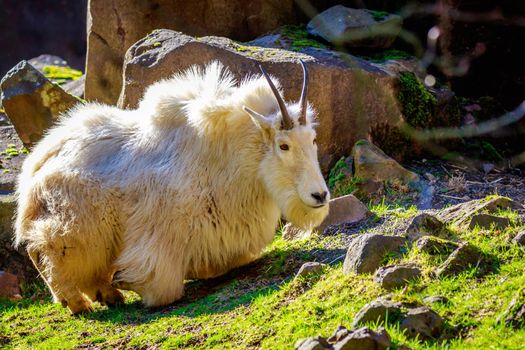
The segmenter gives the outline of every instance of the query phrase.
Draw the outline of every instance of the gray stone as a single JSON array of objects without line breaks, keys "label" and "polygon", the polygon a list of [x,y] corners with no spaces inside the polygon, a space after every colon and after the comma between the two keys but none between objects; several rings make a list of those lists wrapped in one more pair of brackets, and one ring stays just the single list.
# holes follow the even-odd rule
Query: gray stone
[{"label": "gray stone", "polygon": [[336,45],[342,45],[350,47],[381,48],[389,48],[401,30],[403,22],[401,16],[362,9],[358,9],[348,8],[341,5],[337,5],[328,9],[314,17],[307,25],[307,30],[311,35],[318,36]]},{"label": "gray stone", "polygon": [[380,324],[384,323],[388,320],[389,323],[398,321],[402,319],[403,313],[402,308],[402,304],[394,302],[381,298],[379,298],[367,304],[354,316],[353,327],[355,327],[371,322],[373,323],[376,322]]},{"label": "gray stone", "polygon": [[406,240],[404,237],[375,234],[363,234],[353,239],[347,251],[343,267],[344,274],[359,273],[373,273],[382,264],[383,260],[387,253],[395,252],[399,252],[400,248],[405,244]]},{"label": "gray stone", "polygon": [[421,340],[426,340],[432,338],[438,338],[443,330],[444,324],[444,319],[438,314],[429,308],[424,306],[412,309],[410,309],[400,325],[400,329],[406,332],[407,337],[412,338],[417,338]]},{"label": "gray stone", "polygon": [[154,82],[186,69],[193,65],[203,65],[217,59],[232,70],[235,79],[241,80],[249,74],[260,74],[258,63],[262,62],[267,71],[279,79],[285,95],[285,99],[293,101],[300,97],[302,82],[302,70],[298,60],[305,60],[309,73],[309,100],[319,113],[319,126],[316,130],[319,148],[319,159],[323,172],[327,172],[335,161],[348,154],[357,140],[370,137],[371,131],[380,126],[388,125],[394,131],[403,119],[397,99],[397,74],[390,71],[387,66],[380,63],[371,63],[363,59],[327,49],[307,48],[298,52],[251,46],[220,37],[206,37],[194,38],[181,33],[168,30],[158,30],[135,43],[127,52],[124,64],[124,85],[120,95],[119,106],[125,108],[135,108],[142,97],[147,86]]},{"label": "gray stone", "polygon": [[428,304],[432,304],[436,303],[445,304],[449,303],[449,299],[443,296],[428,296],[423,299],[423,302]]},{"label": "gray stone", "polygon": [[519,203],[509,198],[500,196],[494,196],[487,199],[474,200],[459,204],[442,210],[437,213],[437,217],[442,221],[448,224],[451,224],[459,228],[465,229],[469,227],[472,217],[477,214],[482,214],[486,213],[491,214],[497,214],[498,211],[502,209],[523,210],[523,206]]},{"label": "gray stone", "polygon": [[332,344],[337,342],[341,340],[349,334],[350,332],[347,328],[341,325],[339,326],[338,326],[332,335],[328,338],[328,342]]},{"label": "gray stone", "polygon": [[306,276],[310,274],[317,274],[321,272],[327,265],[327,264],[316,262],[305,262],[301,267],[295,276],[296,278],[300,276]]},{"label": "gray stone", "polygon": [[331,225],[336,225],[346,223],[354,223],[359,222],[373,215],[364,203],[351,194],[332,199],[329,203],[329,214],[317,229],[319,232],[323,232],[325,228]]},{"label": "gray stone", "polygon": [[331,349],[331,345],[328,343],[324,337],[318,336],[319,337],[314,337],[302,339],[298,340],[294,346],[294,350],[318,350]]},{"label": "gray stone", "polygon": [[406,230],[407,237],[411,240],[415,240],[422,236],[426,235],[437,236],[443,236],[447,234],[447,231],[444,224],[439,219],[434,216],[427,213],[422,213],[413,218],[410,224]]},{"label": "gray stone", "polygon": [[383,327],[379,328],[376,332],[367,327],[362,327],[350,331],[348,335],[333,345],[333,350],[368,350],[372,349],[381,350],[387,350],[391,345],[391,340],[389,335]]},{"label": "gray stone", "polygon": [[521,231],[512,239],[512,241],[513,243],[521,246],[525,246],[525,230]]},{"label": "gray stone", "polygon": [[0,83],[1,95],[1,102],[5,111],[23,143],[29,146],[33,144],[39,140],[47,129],[56,121],[61,114],[79,102],[77,98],[65,92],[58,86],[52,83],[37,70],[30,65],[27,61],[21,61],[18,65],[11,69],[3,78]]},{"label": "gray stone", "polygon": [[502,230],[511,225],[511,222],[509,218],[503,217],[487,214],[481,213],[483,214],[477,214],[473,215],[470,221],[469,225],[469,229],[474,229],[472,228],[478,227],[482,229],[489,229],[494,228]]},{"label": "gray stone", "polygon": [[380,267],[376,272],[374,277],[374,281],[380,284],[383,289],[389,290],[402,287],[409,283],[410,281],[421,277],[421,270],[417,267],[413,265],[394,265],[392,266]]},{"label": "gray stone", "polygon": [[462,243],[447,259],[441,266],[439,266],[435,272],[436,276],[438,277],[455,275],[465,270],[470,267],[475,266],[483,266],[485,262],[485,257],[481,251],[476,247],[468,243]]},{"label": "gray stone", "polygon": [[459,246],[457,243],[436,237],[432,236],[423,236],[416,241],[415,245],[418,250],[425,253],[432,255],[450,254],[452,252]]},{"label": "gray stone", "polygon": [[411,183],[419,181],[419,176],[416,174],[404,168],[396,161],[392,158],[388,156],[379,148],[367,140],[358,140],[355,144],[352,150],[352,154],[354,162],[354,176],[367,181],[368,179],[379,182],[398,180],[404,183]]}]

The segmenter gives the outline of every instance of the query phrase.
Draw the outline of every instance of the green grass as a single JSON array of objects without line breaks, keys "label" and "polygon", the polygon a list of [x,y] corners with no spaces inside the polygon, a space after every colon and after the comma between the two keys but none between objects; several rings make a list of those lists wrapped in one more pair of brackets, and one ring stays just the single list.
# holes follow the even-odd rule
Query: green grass
[{"label": "green grass", "polygon": [[[347,239],[344,235],[325,237],[315,236],[307,240],[289,242],[283,240],[279,231],[276,238],[260,260],[214,280],[186,282],[186,297],[173,305],[152,309],[143,308],[136,293],[127,292],[125,306],[109,309],[96,304],[95,312],[77,317],[70,316],[66,309],[52,302],[43,284],[24,286],[24,299],[20,302],[0,301],[0,347],[21,349],[30,348],[58,349],[82,347],[119,348],[135,348],[158,347],[164,349],[180,348],[235,349],[290,349],[299,338],[320,335],[329,336],[339,324],[350,327],[355,313],[368,302],[387,293],[374,283],[371,275],[343,275],[342,265]],[[423,342],[407,339],[396,324],[385,325],[395,347],[403,343],[414,349],[519,349],[525,341],[525,329],[514,330],[496,323],[496,319],[506,308],[516,292],[525,284],[525,251],[506,242],[524,227],[518,224],[501,231],[470,230],[454,232],[455,238],[475,245],[489,257],[489,271],[483,273],[475,266],[454,277],[438,279],[432,277],[431,270],[444,261],[447,256],[433,256],[421,253],[410,247],[400,256],[388,256],[388,262],[417,262],[423,269],[422,279],[412,282],[407,288],[393,291],[394,300],[420,302],[427,296],[442,295],[449,299],[450,303],[430,305],[434,310],[447,319],[445,331],[442,339]],[[294,274],[304,261],[320,261],[332,264],[321,274],[295,279]],[[408,219],[418,213],[415,209],[390,208],[386,203],[371,207],[377,215],[393,214],[401,220]],[[517,215],[508,211],[502,214],[510,216]]]}]

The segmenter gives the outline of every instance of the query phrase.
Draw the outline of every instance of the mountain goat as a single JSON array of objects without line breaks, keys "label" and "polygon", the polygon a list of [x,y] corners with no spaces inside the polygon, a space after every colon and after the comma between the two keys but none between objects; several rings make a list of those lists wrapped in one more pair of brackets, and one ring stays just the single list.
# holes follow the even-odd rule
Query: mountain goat
[{"label": "mountain goat", "polygon": [[149,86],[136,111],[91,103],[71,110],[35,147],[24,163],[17,190],[18,200],[15,243],[26,242],[28,253],[52,292],[55,302],[60,302],[74,314],[93,310],[89,300],[109,305],[123,302],[123,296],[117,288],[133,290],[140,294],[146,306],[165,305],[182,297],[185,279],[204,279],[214,277],[257,259],[263,248],[272,241],[281,215],[299,227],[311,228],[321,223],[327,214],[329,194],[318,164],[314,112],[307,104],[307,73],[305,64],[301,62],[304,76],[302,94],[299,103],[285,103],[277,87],[261,66],[262,75],[236,82],[230,71],[216,61],[203,68],[193,67],[184,72]]}]

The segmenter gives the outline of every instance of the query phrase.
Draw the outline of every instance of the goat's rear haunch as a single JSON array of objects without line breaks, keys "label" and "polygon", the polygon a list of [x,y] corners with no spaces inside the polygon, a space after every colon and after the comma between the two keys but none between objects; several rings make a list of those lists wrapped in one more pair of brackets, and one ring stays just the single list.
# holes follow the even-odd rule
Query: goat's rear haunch
[{"label": "goat's rear haunch", "polygon": [[140,294],[146,306],[156,306],[170,303],[182,297],[185,279],[202,279],[214,277],[254,260],[272,240],[281,214],[298,227],[311,228],[320,224],[327,214],[329,195],[318,164],[314,112],[306,101],[307,77],[305,64],[301,62],[304,75],[303,92],[299,103],[285,103],[276,80],[266,74],[250,77],[238,83],[218,61],[203,68],[193,67],[184,72],[149,86],[137,110],[128,110],[92,103],[72,109],[39,143],[25,161],[18,185],[18,209],[16,221],[16,244],[26,243],[28,253],[52,292],[55,301],[67,306],[74,314],[92,310],[91,300],[110,305],[123,302],[123,297],[117,288],[133,290]]}]

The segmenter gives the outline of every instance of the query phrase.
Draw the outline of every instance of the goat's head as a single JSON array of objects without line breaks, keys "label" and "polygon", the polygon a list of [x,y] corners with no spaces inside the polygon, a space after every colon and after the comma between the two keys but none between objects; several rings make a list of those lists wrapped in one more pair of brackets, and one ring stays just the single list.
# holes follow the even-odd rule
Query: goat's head
[{"label": "goat's head", "polygon": [[286,104],[265,70],[260,66],[263,75],[266,79],[276,99],[279,110],[269,115],[263,115],[245,106],[243,108],[250,116],[255,125],[262,131],[267,141],[267,145],[263,159],[260,165],[259,173],[268,190],[280,208],[285,218],[298,227],[310,229],[320,224],[328,213],[328,203],[330,196],[328,189],[321,173],[317,156],[316,133],[313,121],[314,111],[307,104],[308,76],[305,64],[301,61],[303,72],[303,83],[302,92],[299,102],[294,104]]}]

